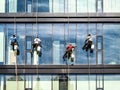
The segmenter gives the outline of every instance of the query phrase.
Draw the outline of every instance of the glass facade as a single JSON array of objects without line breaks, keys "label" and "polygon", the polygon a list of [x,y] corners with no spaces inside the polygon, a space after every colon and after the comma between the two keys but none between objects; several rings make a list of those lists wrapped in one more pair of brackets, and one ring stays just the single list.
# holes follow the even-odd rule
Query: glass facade
[{"label": "glass facade", "polygon": [[[120,25],[118,24],[74,24],[70,23],[70,24],[63,23],[59,24],[58,23],[56,24],[38,24],[38,29],[36,29],[36,24],[17,24],[16,26],[16,30],[14,29],[14,25],[12,24],[0,24],[1,31],[0,32],[1,41],[2,41],[0,45],[2,46],[0,48],[1,52],[0,63],[3,64],[10,64],[11,60],[9,48],[10,48],[10,39],[12,35],[13,35],[15,31],[16,33],[19,45],[20,50],[20,54],[21,55],[17,56],[17,64],[34,64],[34,59],[31,54],[33,39],[38,35],[42,42],[42,55],[39,59],[38,64],[47,64],[52,65],[65,64],[62,57],[65,51],[66,46],[70,43],[71,43],[77,46],[77,47],[75,50],[75,64],[82,64],[87,65],[88,63],[88,58],[90,59],[90,64],[118,64],[120,63],[119,56],[120,46],[119,48],[120,42],[119,43],[120,33]],[[82,47],[84,43],[84,39],[85,40],[88,33],[92,34],[93,38],[93,42],[95,47],[94,49],[94,53],[93,54],[82,50]],[[88,53],[88,57],[87,56]],[[104,58],[103,56],[104,54]]]},{"label": "glass facade", "polygon": [[90,87],[90,90],[113,90],[111,89],[116,88],[116,90],[119,90],[120,88],[119,84],[120,82],[120,76],[119,74],[115,75],[84,75],[78,75],[80,74],[74,75],[69,75],[65,74],[67,75],[21,75],[17,76],[11,75],[1,75],[0,78],[0,90],[11,90],[9,89],[16,90],[80,90],[78,89],[85,90],[89,90]]},{"label": "glass facade", "polygon": [[[0,68],[0,85],[0,90],[111,90],[115,89],[116,90],[120,90],[120,73],[119,69],[120,59],[120,22],[113,23],[114,19],[119,18],[113,15],[118,15],[120,12],[120,0],[1,0],[0,5],[0,15],[3,17],[0,17],[0,33]],[[70,66],[70,60],[63,60],[63,56],[66,48],[69,43],[77,46],[74,51],[75,57],[74,66]],[[42,51],[41,57],[39,57],[32,52],[34,39],[37,35],[41,39]],[[91,54],[89,49],[87,52],[82,49],[86,38],[88,34],[91,34],[93,38],[94,50]],[[33,21],[29,23],[28,22],[20,21],[20,24],[18,19],[22,20],[25,19],[32,18],[38,11],[38,15],[42,13],[49,16],[44,17],[46,20],[41,24],[41,16],[39,19],[40,22],[37,22],[37,15],[36,18],[36,23]],[[19,45],[19,55],[15,57],[15,53],[12,51],[12,47],[10,44],[11,38],[13,34],[15,34]],[[4,24],[4,19],[7,15],[10,20],[15,19],[15,15],[9,13],[17,13],[19,17],[16,17],[16,21],[6,22]],[[98,21],[105,18],[109,18],[112,22],[105,22],[105,23]],[[47,21],[47,19],[52,19],[53,18],[57,21],[51,22]],[[55,13],[63,13],[54,18]],[[76,20],[80,18],[84,18],[81,22]],[[84,13],[88,14],[88,20],[86,16],[84,17]],[[21,15],[25,14],[25,17],[19,16],[21,12]],[[91,16],[90,18],[91,22],[89,20],[89,12]],[[67,14],[72,16],[66,17]],[[103,18],[101,15],[106,15]],[[69,22],[69,17],[72,22]],[[112,71],[116,72],[114,75]],[[110,13],[109,17],[106,16]],[[68,21],[62,21],[63,19]],[[1,15],[6,15],[5,17]],[[69,63],[67,66],[66,63]],[[86,20],[84,23],[84,19]]]},{"label": "glass facade", "polygon": [[120,4],[119,6],[120,0],[21,0],[23,1],[19,0],[1,0],[0,7],[1,5],[0,12],[1,13],[15,13],[24,12],[28,13],[33,12],[37,12],[35,11],[39,12],[56,13],[85,13],[90,12],[88,13],[102,12],[102,11],[106,13],[116,13],[120,12]]}]

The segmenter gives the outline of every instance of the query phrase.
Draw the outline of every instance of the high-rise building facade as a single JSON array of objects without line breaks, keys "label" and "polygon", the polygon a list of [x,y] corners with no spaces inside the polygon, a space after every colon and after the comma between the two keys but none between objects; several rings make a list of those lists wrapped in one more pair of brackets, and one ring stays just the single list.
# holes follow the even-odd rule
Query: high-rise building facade
[{"label": "high-rise building facade", "polygon": [[[120,0],[1,0],[0,3],[0,90],[114,90],[120,90],[120,56],[120,5]],[[75,56],[74,65],[70,64],[70,60],[63,60],[63,56],[65,52],[66,46],[70,43],[77,46],[74,51]],[[37,35],[41,39],[42,49],[42,53],[41,57],[36,58],[32,52],[32,46],[34,39]],[[88,34],[91,34],[93,38],[94,49],[93,53],[87,52],[82,49],[85,40]],[[15,33],[19,46],[20,55],[16,56],[14,54],[11,50],[10,40],[12,35],[14,35]]]}]

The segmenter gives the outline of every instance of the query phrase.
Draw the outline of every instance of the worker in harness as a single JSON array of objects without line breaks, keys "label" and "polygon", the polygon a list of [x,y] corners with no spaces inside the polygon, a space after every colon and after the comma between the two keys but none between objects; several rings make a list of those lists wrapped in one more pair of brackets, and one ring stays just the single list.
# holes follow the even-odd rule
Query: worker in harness
[{"label": "worker in harness", "polygon": [[71,62],[73,62],[75,57],[73,54],[73,50],[76,46],[71,45],[73,44],[69,44],[66,48],[66,50],[63,56],[63,60],[65,61],[65,57],[66,58],[70,59],[71,57]]},{"label": "worker in harness", "polygon": [[85,49],[87,53],[88,49],[89,49],[91,54],[92,52],[93,54],[94,46],[91,34],[88,34],[88,35],[84,43],[84,46],[82,48],[84,51]]},{"label": "worker in harness", "polygon": [[42,52],[41,51],[41,46],[42,48],[41,43],[40,37],[39,39],[38,36],[34,39],[33,48],[33,52],[34,50],[37,51],[38,56],[41,56]]},{"label": "worker in harness", "polygon": [[12,50],[16,52],[16,53],[18,56],[20,52],[19,49],[19,45],[17,40],[16,35],[14,35],[11,37],[10,44],[12,46]]}]

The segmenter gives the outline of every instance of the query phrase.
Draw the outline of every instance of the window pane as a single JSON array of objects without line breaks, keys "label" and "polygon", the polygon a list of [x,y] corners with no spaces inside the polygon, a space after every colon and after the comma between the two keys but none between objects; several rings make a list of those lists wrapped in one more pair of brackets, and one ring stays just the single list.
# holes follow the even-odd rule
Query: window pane
[{"label": "window pane", "polygon": [[0,5],[0,13],[5,13],[5,0],[1,0]]},{"label": "window pane", "polygon": [[120,0],[103,0],[104,13],[105,12],[112,12],[110,13],[120,12],[120,4],[119,6]]},{"label": "window pane", "polygon": [[63,63],[63,59],[62,59],[64,52],[65,49],[63,48],[65,47],[64,44],[64,24],[53,24],[53,64],[58,64]]},{"label": "window pane", "polygon": [[16,89],[20,90],[24,90],[24,77],[22,76],[17,76],[17,77],[13,75],[9,75],[11,76],[6,76],[6,90],[18,90]]},{"label": "window pane", "polygon": [[105,75],[104,78],[104,90],[113,90],[114,87],[116,90],[120,90],[120,85],[119,87],[120,80],[120,76],[118,75]]},{"label": "window pane", "polygon": [[98,59],[97,64],[102,64],[102,52],[100,51],[98,51],[97,56],[97,61]]},{"label": "window pane", "polygon": [[27,3],[26,8],[26,12],[30,12],[28,13],[32,12],[32,0],[26,0],[26,5]]},{"label": "window pane", "polygon": [[120,41],[119,43],[120,35],[120,25],[118,24],[105,24],[104,27],[104,63],[107,64],[119,64],[120,62],[119,57],[120,59]]},{"label": "window pane", "polygon": [[75,75],[70,75],[68,78],[68,90],[72,90],[70,89],[75,90],[76,90],[76,79]]},{"label": "window pane", "polygon": [[97,49],[101,50],[102,48],[102,44],[103,40],[102,36],[97,36]]},{"label": "window pane", "polygon": [[4,90],[4,75],[0,75],[0,90]]},{"label": "window pane", "polygon": [[37,76],[33,76],[33,90],[51,90],[52,85],[51,84],[52,80],[51,82],[51,76],[49,75],[41,75]]},{"label": "window pane", "polygon": [[96,90],[96,79],[95,75],[89,75],[91,76],[83,75],[78,75],[77,78],[77,90],[81,89],[82,90],[90,90],[88,89],[92,90]]},{"label": "window pane", "polygon": [[24,47],[25,43],[25,34],[24,36],[25,32],[25,25],[23,24],[17,24],[17,38],[19,46],[19,49],[20,53],[17,59],[18,64],[24,64],[25,58],[25,45]]},{"label": "window pane", "polygon": [[74,12],[75,14],[76,10],[76,0],[68,0],[68,12]]},{"label": "window pane", "polygon": [[17,0],[10,0],[8,1],[9,3],[9,11],[7,12],[13,13],[17,12]]},{"label": "window pane", "polygon": [[102,7],[103,8],[102,6],[102,1],[104,0],[97,0],[97,11],[98,13],[102,13],[102,9],[103,11]]},{"label": "window pane", "polygon": [[2,24],[0,24],[0,65],[3,64],[4,64],[5,58],[5,40],[4,27],[6,27]]},{"label": "window pane", "polygon": [[59,12],[57,13],[63,12],[64,14],[64,7],[65,3],[64,5],[64,0],[53,0],[53,12]]},{"label": "window pane", "polygon": [[[25,12],[25,0],[17,0],[17,12]],[[21,7],[22,7],[22,8],[21,9]]]},{"label": "window pane", "polygon": [[77,10],[78,14],[80,12],[96,12],[96,0],[77,0]]},{"label": "window pane", "polygon": [[38,12],[49,12],[49,0],[38,0]]},{"label": "window pane", "polygon": [[50,24],[39,24],[39,34],[38,34],[41,40],[42,46],[42,55],[39,60],[39,63],[42,64],[52,64],[52,42],[53,44],[52,39],[52,25]]}]

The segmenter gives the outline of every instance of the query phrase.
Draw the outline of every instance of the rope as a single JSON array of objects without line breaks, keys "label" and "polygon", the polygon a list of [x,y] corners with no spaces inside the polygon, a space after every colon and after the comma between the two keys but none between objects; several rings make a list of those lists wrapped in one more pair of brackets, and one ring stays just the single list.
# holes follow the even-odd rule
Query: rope
[{"label": "rope", "polygon": [[[36,0],[36,32],[37,30],[36,36],[38,36],[38,0]],[[38,83],[37,87],[38,85],[38,90],[39,90],[39,78],[38,71],[39,73],[38,68],[38,66],[39,64],[36,65],[37,73],[38,82],[37,85]],[[39,60],[39,55],[38,58]],[[38,61],[37,63],[39,63]]]},{"label": "rope", "polygon": [[[88,90],[90,90],[90,60],[88,52],[87,53],[88,66]],[[88,18],[87,31],[87,36],[89,32],[89,15],[88,2],[90,0],[87,0],[87,12]]]},{"label": "rope", "polygon": [[[18,76],[17,63],[17,51],[13,51],[15,52],[15,59],[16,57],[15,66],[15,72],[17,85],[17,90],[19,90],[19,88],[18,84],[19,86],[18,81]],[[16,16],[14,12],[14,35],[16,35]]]}]

